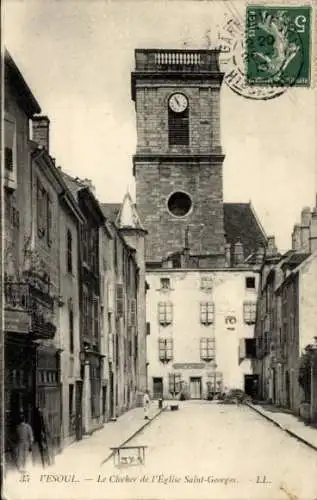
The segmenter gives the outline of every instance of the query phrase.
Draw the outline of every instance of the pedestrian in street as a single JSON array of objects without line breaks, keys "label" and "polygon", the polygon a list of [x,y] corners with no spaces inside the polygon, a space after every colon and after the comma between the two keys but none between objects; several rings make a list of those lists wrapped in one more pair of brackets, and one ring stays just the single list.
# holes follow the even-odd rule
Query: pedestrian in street
[{"label": "pedestrian in street", "polygon": [[144,412],[144,419],[149,419],[148,413],[149,411],[150,402],[149,391],[147,390],[146,389],[143,400]]},{"label": "pedestrian in street", "polygon": [[32,449],[33,444],[34,440],[32,428],[25,420],[25,416],[21,412],[20,416],[19,423],[16,430],[17,432],[17,462],[18,470],[21,472],[25,471],[27,460]]},{"label": "pedestrian in street", "polygon": [[43,469],[46,465],[50,465],[50,459],[46,427],[44,419],[43,410],[40,408],[36,407],[34,414],[34,440],[37,444],[39,449]]}]

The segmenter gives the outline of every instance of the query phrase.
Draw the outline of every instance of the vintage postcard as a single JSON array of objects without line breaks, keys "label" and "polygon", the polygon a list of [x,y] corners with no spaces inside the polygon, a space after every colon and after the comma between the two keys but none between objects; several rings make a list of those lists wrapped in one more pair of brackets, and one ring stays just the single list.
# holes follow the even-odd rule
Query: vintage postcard
[{"label": "vintage postcard", "polygon": [[2,247],[3,333],[1,337],[2,381],[2,497],[8,500],[216,499],[231,500],[317,500],[317,115],[316,2],[284,0],[4,0],[2,10],[4,34],[2,52]]}]

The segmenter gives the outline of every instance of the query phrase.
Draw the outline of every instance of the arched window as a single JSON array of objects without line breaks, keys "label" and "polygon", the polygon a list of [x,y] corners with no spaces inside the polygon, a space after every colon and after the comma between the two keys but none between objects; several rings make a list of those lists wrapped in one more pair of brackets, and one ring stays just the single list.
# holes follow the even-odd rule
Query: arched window
[{"label": "arched window", "polygon": [[168,111],[168,123],[169,141],[169,145],[189,145],[189,112],[188,107],[182,112],[176,112],[169,108]]}]

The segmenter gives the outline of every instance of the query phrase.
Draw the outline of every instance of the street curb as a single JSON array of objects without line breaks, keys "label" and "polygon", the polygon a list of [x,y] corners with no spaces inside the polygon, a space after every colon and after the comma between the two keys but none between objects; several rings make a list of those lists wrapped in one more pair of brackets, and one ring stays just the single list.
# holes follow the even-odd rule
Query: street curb
[{"label": "street curb", "polygon": [[245,404],[254,411],[259,414],[279,428],[291,436],[312,449],[316,451],[317,451],[317,446],[311,443],[294,432],[283,426],[277,422],[271,417],[270,417],[255,406],[251,405],[250,404],[246,402]]},{"label": "street curb", "polygon": [[[165,408],[161,408],[151,419],[148,420],[138,429],[127,439],[119,445],[119,447],[123,447],[124,446],[135,437],[149,425],[164,411],[165,411]],[[113,450],[99,465],[103,465],[113,456],[115,452]]]}]

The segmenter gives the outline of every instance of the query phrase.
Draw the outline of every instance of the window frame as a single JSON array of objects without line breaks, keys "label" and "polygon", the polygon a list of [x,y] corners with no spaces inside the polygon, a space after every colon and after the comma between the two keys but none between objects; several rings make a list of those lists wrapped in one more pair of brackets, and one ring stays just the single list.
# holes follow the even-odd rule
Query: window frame
[{"label": "window frame", "polygon": [[[3,142],[4,142],[3,146],[4,154],[4,173],[5,177],[9,177],[11,181],[12,180],[16,180],[17,166],[17,133],[16,128],[17,130],[16,122],[15,118],[11,115],[5,111],[4,116],[4,131]],[[12,148],[7,146],[7,142],[8,136],[7,138],[8,131],[6,127],[6,121],[13,126],[12,135]],[[8,168],[6,162],[6,151],[8,148],[11,152],[11,168]]]},{"label": "window frame", "polygon": [[99,296],[98,296],[94,294],[92,298],[92,326],[93,338],[95,342],[98,342],[100,329],[100,321],[99,300]]},{"label": "window frame", "polygon": [[73,303],[72,299],[69,299],[68,302],[68,311],[69,331],[69,349],[71,354],[75,353],[74,352],[74,314]]},{"label": "window frame", "polygon": [[124,315],[124,291],[123,284],[119,283],[118,283],[116,285],[116,317],[123,317]]},{"label": "window frame", "polygon": [[[170,290],[171,288],[171,281],[169,277],[161,277],[160,280],[160,290]],[[166,285],[167,283],[167,286],[164,286],[164,284]]]},{"label": "window frame", "polygon": [[160,337],[158,338],[158,342],[159,360],[162,362],[168,362],[173,360],[174,354],[174,342],[172,337]]},{"label": "window frame", "polygon": [[210,292],[213,288],[213,280],[212,276],[208,275],[205,275],[200,277],[200,288],[203,292],[204,291]]},{"label": "window frame", "polygon": [[[254,276],[246,276],[245,279],[245,288],[248,290],[255,290],[256,288],[256,280]],[[249,284],[251,279],[253,284],[254,282],[254,285],[252,286],[248,286],[248,282],[249,282]]]},{"label": "window frame", "polygon": [[168,390],[170,394],[174,395],[178,394],[181,390],[182,380],[182,376],[181,372],[170,372],[172,373],[168,373]]},{"label": "window frame", "polygon": [[[215,349],[216,351],[215,345],[216,341],[215,337],[201,337],[200,340],[200,359],[206,361],[210,361],[215,359]],[[205,350],[205,355],[204,353]]]},{"label": "window frame", "polygon": [[200,304],[200,323],[207,326],[214,323],[215,308],[214,303],[215,302],[209,301],[201,301]]},{"label": "window frame", "polygon": [[159,301],[158,304],[158,323],[163,326],[165,326],[169,325],[173,323],[173,303],[170,301]]},{"label": "window frame", "polygon": [[71,274],[72,274],[73,270],[73,239],[71,230],[68,228],[66,232],[66,260],[67,272]]},{"label": "window frame", "polygon": [[250,325],[255,324],[256,320],[257,305],[256,301],[244,301],[243,304],[243,320],[245,324],[249,324]]}]

